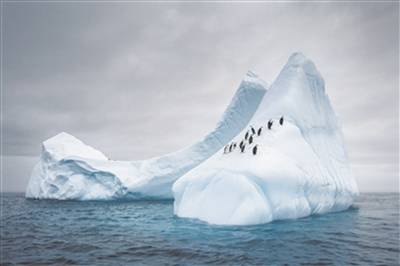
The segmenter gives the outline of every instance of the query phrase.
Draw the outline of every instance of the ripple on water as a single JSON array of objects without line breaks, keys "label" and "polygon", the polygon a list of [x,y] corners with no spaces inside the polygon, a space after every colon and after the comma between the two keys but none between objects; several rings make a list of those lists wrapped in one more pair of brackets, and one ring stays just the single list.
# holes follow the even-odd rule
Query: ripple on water
[{"label": "ripple on water", "polygon": [[2,194],[3,208],[1,237],[3,258],[1,264],[38,264],[42,265],[83,264],[112,265],[143,264],[157,265],[162,264],[219,264],[223,265],[242,264],[266,264],[327,265],[331,264],[346,265],[399,265],[399,209],[398,194],[362,194],[356,204],[349,211],[308,217],[302,219],[286,221],[277,221],[269,224],[246,226],[213,226],[197,220],[181,219],[173,215],[173,201],[147,201],[89,202],[25,200],[22,194]]}]

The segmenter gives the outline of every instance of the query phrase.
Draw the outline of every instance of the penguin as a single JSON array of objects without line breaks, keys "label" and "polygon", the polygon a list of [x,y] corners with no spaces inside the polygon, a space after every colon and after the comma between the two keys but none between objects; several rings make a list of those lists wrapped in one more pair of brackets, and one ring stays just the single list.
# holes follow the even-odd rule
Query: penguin
[{"label": "penguin", "polygon": [[249,135],[249,134],[248,130],[245,135],[245,140],[247,140]]},{"label": "penguin", "polygon": [[233,148],[232,142],[229,147],[229,152],[232,152],[232,146]]},{"label": "penguin", "polygon": [[232,144],[232,151],[234,151],[236,147],[236,143],[234,141]]},{"label": "penguin", "polygon": [[224,148],[223,154],[226,154],[227,152],[228,146],[227,144]]},{"label": "penguin", "polygon": [[280,125],[283,125],[284,119],[284,117],[282,116],[279,121]]},{"label": "penguin", "polygon": [[245,145],[246,147],[245,143],[241,148],[241,153],[244,153],[245,151]]},{"label": "penguin", "polygon": [[254,156],[255,155],[257,154],[257,145],[255,145],[252,150]]},{"label": "penguin", "polygon": [[268,129],[270,130],[273,124],[273,122],[274,121],[270,120],[268,122]]},{"label": "penguin", "polygon": [[251,128],[252,134],[255,134],[256,132],[254,128],[252,127],[254,126],[250,126]]},{"label": "penguin", "polygon": [[244,140],[242,140],[239,145],[239,146],[241,149],[244,144]]},{"label": "penguin", "polygon": [[249,139],[249,144],[252,144],[253,140],[253,135],[251,135]]},{"label": "penguin", "polygon": [[262,131],[262,126],[258,129],[257,134],[257,136],[260,136]]}]

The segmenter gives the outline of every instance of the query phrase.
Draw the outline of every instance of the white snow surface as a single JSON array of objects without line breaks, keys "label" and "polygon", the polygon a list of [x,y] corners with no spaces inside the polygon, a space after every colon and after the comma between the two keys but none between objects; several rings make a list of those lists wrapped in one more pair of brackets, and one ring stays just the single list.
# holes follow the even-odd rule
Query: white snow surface
[{"label": "white snow surface", "polygon": [[[339,123],[325,91],[324,81],[313,63],[300,53],[295,53],[290,58],[277,78],[263,98],[254,115],[245,128],[231,140],[238,145],[252,126],[256,131],[262,126],[261,136],[254,134],[252,145],[247,139],[244,153],[238,146],[231,152],[224,152],[224,147],[197,167],[188,172],[176,181],[173,186],[174,200],[174,212],[177,216],[198,219],[214,224],[229,225],[242,225],[266,223],[274,220],[300,218],[310,215],[344,210],[350,207],[359,192],[350,168]],[[274,122],[269,131],[267,125],[270,119]],[[253,156],[253,148],[257,144],[257,153]],[[278,121],[282,116],[284,117],[282,126]]]},{"label": "white snow surface", "polygon": [[140,161],[119,161],[109,160],[105,155],[72,136],[66,133],[61,133],[43,142],[40,160],[34,168],[26,192],[26,198],[47,199],[95,200],[156,198],[165,199],[172,199],[172,184],[183,175],[200,164],[218,151],[244,128],[248,123],[257,109],[267,89],[267,85],[252,72],[248,72],[238,89],[215,129],[200,141],[185,149],[158,157]]}]

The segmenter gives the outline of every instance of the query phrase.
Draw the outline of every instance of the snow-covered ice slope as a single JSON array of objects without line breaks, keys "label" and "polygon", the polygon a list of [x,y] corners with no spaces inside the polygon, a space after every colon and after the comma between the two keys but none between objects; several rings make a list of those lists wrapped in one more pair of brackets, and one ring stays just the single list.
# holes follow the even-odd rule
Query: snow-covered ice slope
[{"label": "snow-covered ice slope", "polygon": [[[265,223],[274,220],[304,217],[313,214],[344,210],[348,208],[358,194],[358,189],[350,169],[340,127],[325,90],[324,81],[312,62],[298,52],[291,56],[276,80],[265,95],[256,112],[246,128],[231,141],[237,145],[230,151],[224,148],[176,181],[173,187],[174,197],[174,213],[181,217],[196,218],[214,224],[233,224],[237,225]],[[242,140],[246,144],[242,153],[239,145]],[[267,129],[269,120],[273,122],[271,129]],[[257,149],[255,156],[253,153],[255,145]],[[282,125],[278,122],[283,115]],[[249,135],[253,136],[251,145]],[[244,139],[248,131],[248,140]],[[251,126],[257,133],[252,133]],[[262,127],[259,136],[257,131]]]},{"label": "snow-covered ice slope", "polygon": [[33,170],[26,192],[26,197],[31,198],[65,199],[86,200],[129,198],[172,198],[172,186],[173,182],[187,172],[201,163],[219,150],[242,130],[246,126],[253,115],[265,94],[267,85],[253,73],[249,72],[244,79],[215,129],[202,140],[187,148],[167,155],[140,161],[113,161],[108,159],[100,152],[94,149],[67,133],[61,133],[43,142],[40,160]]}]

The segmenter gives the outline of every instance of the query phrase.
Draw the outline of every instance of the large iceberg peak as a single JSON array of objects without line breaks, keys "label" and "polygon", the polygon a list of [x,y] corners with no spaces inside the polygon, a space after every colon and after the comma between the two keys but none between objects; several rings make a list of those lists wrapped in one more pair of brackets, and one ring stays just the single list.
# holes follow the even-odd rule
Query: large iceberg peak
[{"label": "large iceberg peak", "polygon": [[316,86],[319,90],[324,91],[325,89],[325,85],[322,76],[315,65],[314,62],[307,58],[304,54],[300,52],[296,52],[291,55],[279,75],[277,81],[281,79],[288,79],[288,77],[307,80],[305,81],[312,83],[317,83],[318,86]]},{"label": "large iceberg peak", "polygon": [[359,192],[351,172],[340,128],[328,97],[325,92],[323,79],[313,62],[300,53],[295,53],[290,58],[263,98],[254,115],[245,128],[232,139],[231,143],[197,167],[193,169],[176,181],[173,187],[175,201],[174,211],[179,217],[195,218],[214,224],[255,224],[268,222],[275,220],[304,217],[313,214],[344,210],[350,206]]},{"label": "large iceberg peak", "polygon": [[302,53],[300,52],[295,52],[290,56],[286,65],[284,69],[287,67],[300,68],[302,69],[306,72],[304,73],[321,76],[316,67],[315,64]]},{"label": "large iceberg peak", "polygon": [[323,79],[316,67],[314,63],[301,53],[295,53],[291,55],[275,81],[271,84],[268,94],[264,98],[256,114],[254,119],[263,120],[279,116],[283,114],[289,119],[293,121],[302,131],[314,128],[321,128],[325,127],[332,128],[336,128],[338,123],[335,115],[325,91],[325,84]]},{"label": "large iceberg peak", "polygon": [[288,64],[299,65],[306,63],[311,61],[301,52],[295,52],[290,55],[288,60]]}]

